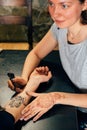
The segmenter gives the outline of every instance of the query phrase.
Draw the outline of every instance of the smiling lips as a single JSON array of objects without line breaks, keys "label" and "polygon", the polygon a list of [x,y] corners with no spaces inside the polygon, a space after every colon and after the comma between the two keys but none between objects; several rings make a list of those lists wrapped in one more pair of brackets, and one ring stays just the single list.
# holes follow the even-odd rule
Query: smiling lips
[{"label": "smiling lips", "polygon": [[53,20],[57,23],[61,23],[65,21],[64,20]]}]

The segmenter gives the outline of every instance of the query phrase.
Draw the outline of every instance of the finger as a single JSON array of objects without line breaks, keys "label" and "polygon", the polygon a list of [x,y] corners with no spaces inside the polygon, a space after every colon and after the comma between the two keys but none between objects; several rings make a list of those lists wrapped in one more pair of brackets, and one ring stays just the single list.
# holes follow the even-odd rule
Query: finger
[{"label": "finger", "polygon": [[46,65],[44,68],[44,74],[47,75],[48,75],[49,71],[49,69]]},{"label": "finger", "polygon": [[42,69],[44,73],[49,71],[48,67],[47,66],[43,66]]},{"label": "finger", "polygon": [[33,119],[34,122],[38,120],[42,115],[46,113],[46,111],[40,111]]},{"label": "finger", "polygon": [[42,67],[38,67],[37,66],[36,71],[38,71],[38,72],[42,70]]},{"label": "finger", "polygon": [[27,120],[31,118],[28,118],[30,114],[30,113],[29,109],[27,112],[26,110],[26,114],[25,111],[24,109],[22,113],[23,113],[25,114],[22,114],[21,118],[19,119],[21,120]]},{"label": "finger", "polygon": [[47,76],[45,76],[47,75],[43,76],[44,80],[44,82],[46,82],[53,77],[52,76],[52,75],[50,70]]},{"label": "finger", "polygon": [[43,70],[43,73],[46,75],[48,75],[49,69],[46,65]]},{"label": "finger", "polygon": [[48,66],[45,66],[45,71],[47,71],[48,73],[49,69]]},{"label": "finger", "polygon": [[11,80],[8,80],[8,87],[12,89],[13,91],[14,89],[14,85],[13,85]]},{"label": "finger", "polygon": [[49,69],[46,65],[43,69],[43,72],[47,75],[49,71]]},{"label": "finger", "polygon": [[36,71],[43,73],[41,74],[46,73],[47,74],[49,70],[49,69],[46,65],[45,67],[43,66],[41,67],[36,68]]},{"label": "finger", "polygon": [[48,74],[49,78],[53,77],[52,76],[52,74],[50,70]]},{"label": "finger", "polygon": [[31,112],[25,114],[23,118],[26,122],[29,118],[30,119],[39,113],[39,109],[35,110],[34,112],[34,110]]},{"label": "finger", "polygon": [[34,102],[36,101],[32,101],[30,104],[25,107],[22,111],[22,115],[24,115],[28,112],[29,113],[31,113],[32,109],[33,111],[34,105],[32,104],[36,104]]},{"label": "finger", "polygon": [[31,92],[26,92],[27,95],[30,96],[36,97],[40,95],[39,93]]},{"label": "finger", "polygon": [[16,89],[16,93],[17,91],[18,93],[23,91],[24,90],[17,87],[14,89]]},{"label": "finger", "polygon": [[21,85],[26,85],[26,81],[23,79],[19,77],[15,77],[17,78],[12,79],[13,81],[14,82]]},{"label": "finger", "polygon": [[[23,120],[25,120],[29,119],[34,116],[38,113],[40,108],[38,110],[38,108],[33,106],[31,102],[22,112],[22,115],[21,120],[25,119]],[[33,102],[34,102],[34,101],[33,100]],[[34,105],[35,105],[35,104],[34,103]]]},{"label": "finger", "polygon": [[22,110],[21,114],[23,115],[28,112],[29,112],[29,105],[27,106]]}]

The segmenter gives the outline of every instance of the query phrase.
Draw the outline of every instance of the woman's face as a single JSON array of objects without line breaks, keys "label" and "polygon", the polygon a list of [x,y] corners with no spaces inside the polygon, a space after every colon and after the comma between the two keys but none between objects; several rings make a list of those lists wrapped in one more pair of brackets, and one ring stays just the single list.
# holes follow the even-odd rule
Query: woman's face
[{"label": "woman's face", "polygon": [[53,20],[58,26],[60,28],[64,28],[69,27],[75,24],[76,23],[78,22],[76,21],[80,21],[80,17],[82,10],[84,6],[84,5],[79,2],[79,0],[48,0],[48,8],[51,16]]}]

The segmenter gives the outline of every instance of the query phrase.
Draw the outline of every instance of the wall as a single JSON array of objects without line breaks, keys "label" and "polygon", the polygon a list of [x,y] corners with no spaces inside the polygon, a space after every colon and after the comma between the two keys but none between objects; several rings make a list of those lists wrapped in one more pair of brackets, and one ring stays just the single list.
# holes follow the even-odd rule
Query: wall
[{"label": "wall", "polygon": [[7,42],[12,41],[10,42],[14,41],[12,42],[16,41],[14,42],[18,41],[16,42],[21,41],[26,41],[28,40],[27,35],[27,26],[24,25],[25,21],[26,23],[25,17],[29,16],[28,15],[28,10],[26,4],[26,0],[0,0],[0,42]]},{"label": "wall", "polygon": [[[16,25],[16,22],[20,22],[20,19],[22,23],[23,21],[23,17],[28,15],[27,9],[26,6],[22,6],[24,5],[19,2],[24,2],[24,3],[28,1],[31,1],[29,0],[0,0],[0,42],[17,41],[18,42],[22,41],[26,41],[28,40],[27,35],[27,27],[23,25],[24,26]],[[32,0],[32,18],[33,30],[32,28],[33,32],[32,31],[33,35],[33,42],[35,43],[37,42],[43,37],[50,27],[52,23],[51,19],[50,18],[49,14],[47,10],[47,0]],[[12,22],[15,24],[10,24],[8,23]],[[12,16],[15,16],[13,20]],[[17,5],[20,4],[20,6]],[[17,16],[21,15],[20,16],[20,17]],[[8,25],[6,23],[7,21]],[[14,7],[13,5],[14,3]],[[6,16],[7,14],[7,18]],[[4,21],[3,19],[4,17]]]},{"label": "wall", "polygon": [[47,7],[47,0],[33,0],[32,7],[32,14],[33,28],[33,41],[36,42],[40,41],[49,29],[52,23],[52,21],[48,12]]}]

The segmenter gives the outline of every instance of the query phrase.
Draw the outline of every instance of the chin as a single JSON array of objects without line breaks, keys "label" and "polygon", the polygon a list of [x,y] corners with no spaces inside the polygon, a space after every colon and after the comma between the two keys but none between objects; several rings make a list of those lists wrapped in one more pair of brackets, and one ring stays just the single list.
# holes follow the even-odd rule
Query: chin
[{"label": "chin", "polygon": [[57,23],[55,22],[58,28],[61,28],[62,29],[67,27],[62,24]]},{"label": "chin", "polygon": [[63,28],[68,28],[69,26],[65,24],[61,23],[62,24],[58,23],[55,22],[58,28],[65,29]]}]

